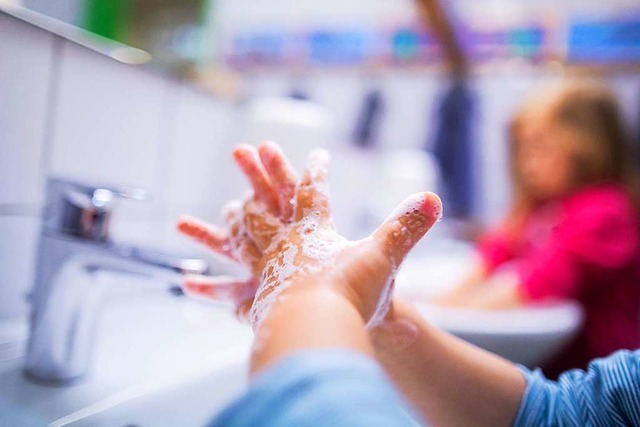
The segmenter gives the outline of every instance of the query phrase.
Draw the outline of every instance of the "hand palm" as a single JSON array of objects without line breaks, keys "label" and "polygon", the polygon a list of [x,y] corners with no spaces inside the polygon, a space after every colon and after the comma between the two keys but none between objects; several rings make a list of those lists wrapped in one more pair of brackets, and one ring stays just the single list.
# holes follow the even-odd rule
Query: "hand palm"
[{"label": "hand palm", "polygon": [[[349,242],[337,233],[331,219],[327,185],[328,157],[324,151],[317,150],[311,154],[302,181],[298,179],[277,147],[272,144],[263,144],[255,151],[245,146],[238,147],[234,152],[235,159],[252,184],[255,194],[242,205],[236,203],[226,209],[227,232],[187,217],[179,223],[179,229],[186,234],[206,244],[216,252],[248,266],[253,276],[247,281],[230,278],[189,278],[185,285],[187,291],[218,300],[232,300],[237,306],[238,313],[242,315],[249,313],[253,325],[259,321],[274,299],[301,276],[313,276],[315,281],[340,284],[337,290],[351,300],[370,323],[377,321],[384,315],[389,304],[393,277],[403,258],[440,215],[441,206],[438,198],[431,194],[419,194],[407,200],[370,238],[356,242]],[[326,280],[328,275],[340,275],[340,280]]]}]

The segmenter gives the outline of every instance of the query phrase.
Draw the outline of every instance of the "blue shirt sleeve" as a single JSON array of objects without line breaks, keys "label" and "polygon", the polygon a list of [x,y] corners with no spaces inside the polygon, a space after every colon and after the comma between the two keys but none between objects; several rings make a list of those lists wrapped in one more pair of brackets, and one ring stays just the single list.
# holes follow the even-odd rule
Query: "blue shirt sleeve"
[{"label": "blue shirt sleeve", "polygon": [[521,367],[527,381],[527,388],[514,427],[574,426],[578,427],[587,426],[640,426],[640,351],[620,351],[607,358],[594,360],[586,371],[574,370],[562,374],[557,382],[547,380],[538,369],[533,372]]},{"label": "blue shirt sleeve", "polygon": [[256,378],[246,393],[224,410],[211,422],[210,427],[296,426],[300,427],[313,426],[353,427],[364,426],[419,426],[410,410],[376,362],[370,358],[353,351],[332,349],[299,352],[283,359]]}]

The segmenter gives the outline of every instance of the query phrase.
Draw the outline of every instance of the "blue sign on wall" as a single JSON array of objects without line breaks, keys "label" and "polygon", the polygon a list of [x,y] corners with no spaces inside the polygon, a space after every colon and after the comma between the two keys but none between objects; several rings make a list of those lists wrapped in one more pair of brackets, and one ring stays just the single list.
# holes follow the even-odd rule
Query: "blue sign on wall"
[{"label": "blue sign on wall", "polygon": [[570,24],[568,43],[568,60],[572,62],[580,62],[603,63],[640,62],[640,11],[633,16],[626,16],[615,19],[586,21],[575,21]]},{"label": "blue sign on wall", "polygon": [[365,33],[358,31],[329,31],[319,30],[309,34],[308,39],[309,63],[317,65],[349,65],[361,63],[366,59],[370,39]]}]

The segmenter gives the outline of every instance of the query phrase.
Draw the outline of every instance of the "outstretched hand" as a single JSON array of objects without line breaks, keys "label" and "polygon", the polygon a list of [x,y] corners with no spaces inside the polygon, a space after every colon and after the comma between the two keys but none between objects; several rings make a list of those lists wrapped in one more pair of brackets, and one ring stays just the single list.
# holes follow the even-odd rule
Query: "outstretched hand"
[{"label": "outstretched hand", "polygon": [[234,159],[251,183],[253,195],[245,201],[228,204],[224,211],[226,228],[216,227],[186,216],[177,224],[180,231],[206,245],[219,255],[242,264],[250,270],[250,278],[245,280],[229,277],[188,276],[184,285],[186,292],[217,300],[234,302],[240,317],[248,318],[254,326],[262,320],[272,304],[285,289],[302,281],[330,287],[350,301],[368,324],[375,324],[383,318],[389,307],[394,276],[403,259],[441,215],[441,201],[433,193],[420,193],[407,198],[368,239],[350,242],[338,234],[332,221],[328,189],[328,152],[317,149],[310,154],[302,179],[299,178],[276,144],[266,142],[255,149],[249,146],[238,146],[234,151]]}]

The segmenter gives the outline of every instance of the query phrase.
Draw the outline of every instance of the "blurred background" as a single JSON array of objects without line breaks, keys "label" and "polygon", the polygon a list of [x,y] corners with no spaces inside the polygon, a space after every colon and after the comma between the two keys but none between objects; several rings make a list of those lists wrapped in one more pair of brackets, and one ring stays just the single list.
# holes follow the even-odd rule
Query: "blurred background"
[{"label": "blurred background", "polygon": [[[150,196],[146,201],[122,200],[110,220],[109,240],[157,250],[193,254],[209,261],[213,273],[233,271],[174,231],[175,222],[183,212],[217,223],[223,203],[248,187],[232,163],[230,153],[234,144],[276,140],[300,169],[309,150],[320,145],[332,151],[332,194],[338,230],[352,239],[366,236],[406,194],[427,190],[439,192],[445,203],[445,218],[422,244],[448,255],[500,221],[512,200],[508,156],[507,126],[518,106],[539,86],[570,77],[590,77],[604,82],[615,92],[637,153],[640,142],[640,2],[636,0],[376,0],[272,1],[223,0],[0,0],[0,319],[25,319],[28,312],[27,296],[35,279],[37,247],[50,176],[85,184],[144,188]],[[440,264],[440,278],[456,281],[467,258],[445,265],[441,257],[424,265]]]},{"label": "blurred background", "polygon": [[[609,84],[618,97],[637,144],[640,133],[640,6],[637,0],[548,0],[533,2],[514,0],[455,0],[441,3],[406,0],[290,1],[251,2],[243,0],[113,0],[4,0],[0,71],[0,234],[0,317],[25,313],[24,295],[32,281],[34,253],[47,175],[61,176],[80,181],[145,187],[154,197],[148,203],[122,202],[113,225],[113,238],[166,248],[194,250],[171,227],[180,213],[187,212],[214,221],[223,202],[245,185],[228,160],[233,144],[273,139],[282,144],[300,168],[304,154],[317,145],[329,147],[334,153],[333,177],[336,218],[340,229],[351,238],[365,235],[405,194],[425,188],[440,192],[445,200],[446,232],[467,239],[500,219],[510,199],[505,128],[514,110],[533,87],[568,76],[592,76]],[[130,51],[110,40],[142,49]]]},{"label": "blurred background", "polygon": [[[534,2],[511,0],[420,2],[409,0],[290,1],[250,2],[243,0],[113,0],[4,0],[7,12],[22,7],[44,14],[27,26],[8,14],[0,15],[3,26],[0,54],[6,59],[0,62],[0,229],[2,237],[0,256],[0,318],[25,312],[24,294],[32,280],[32,265],[46,176],[53,175],[89,182],[145,187],[154,197],[147,203],[123,202],[112,225],[114,238],[168,248],[194,249],[174,232],[171,224],[185,211],[214,221],[223,202],[245,185],[230,163],[229,151],[234,144],[272,139],[282,143],[300,167],[305,153],[318,144],[334,151],[334,201],[338,225],[347,236],[361,237],[407,193],[427,188],[445,196],[445,218],[452,220],[447,232],[469,239],[502,216],[510,198],[505,126],[516,108],[533,87],[570,75],[594,76],[613,87],[637,142],[640,132],[640,6],[637,0],[548,0]],[[127,57],[123,49],[103,46],[109,39],[144,50]],[[83,33],[62,23],[88,30]]]}]

